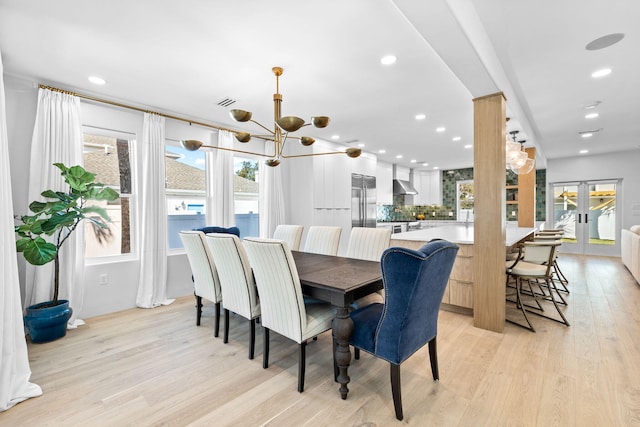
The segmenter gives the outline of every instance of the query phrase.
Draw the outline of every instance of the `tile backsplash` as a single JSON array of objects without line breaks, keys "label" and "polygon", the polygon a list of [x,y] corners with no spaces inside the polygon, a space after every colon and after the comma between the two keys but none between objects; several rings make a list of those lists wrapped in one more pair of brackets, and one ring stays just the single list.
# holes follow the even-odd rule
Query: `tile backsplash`
[{"label": "tile backsplash", "polygon": [[[450,170],[442,173],[441,191],[442,195],[442,205],[417,206],[405,205],[406,200],[404,196],[395,195],[393,199],[394,204],[377,206],[377,220],[383,222],[394,222],[413,221],[421,219],[428,220],[458,220],[456,209],[456,181],[473,180],[473,167],[464,169]],[[536,221],[545,221],[546,215],[546,170],[536,170]],[[505,204],[507,221],[517,221],[518,215],[518,204]],[[507,185],[517,185],[517,175],[510,171],[506,171],[505,179]]]}]

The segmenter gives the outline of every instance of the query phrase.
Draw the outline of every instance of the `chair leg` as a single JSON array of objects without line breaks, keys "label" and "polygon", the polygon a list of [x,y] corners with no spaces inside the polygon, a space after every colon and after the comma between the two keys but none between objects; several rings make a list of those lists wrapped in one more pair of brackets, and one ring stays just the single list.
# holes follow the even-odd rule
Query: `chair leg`
[{"label": "chair leg", "polygon": [[402,403],[401,394],[400,365],[396,365],[390,362],[390,372],[392,392],[393,399],[396,417],[399,421],[403,419]]},{"label": "chair leg", "polygon": [[224,326],[223,339],[223,343],[228,343],[229,331],[229,318],[230,318],[228,309],[224,309],[224,322],[225,320]]},{"label": "chair leg", "polygon": [[269,350],[269,329],[265,328],[263,328],[264,333],[263,342],[263,369],[264,369],[268,368]]},{"label": "chair leg", "polygon": [[304,389],[305,374],[306,358],[306,341],[299,344],[298,378],[298,392],[302,393]]},{"label": "chair leg", "polygon": [[220,303],[216,303],[215,306],[215,320],[214,333],[214,337],[218,337],[219,335],[220,314]]},{"label": "chair leg", "polygon": [[250,322],[250,337],[249,354],[249,358],[250,360],[254,359],[255,345],[255,319],[251,319]]},{"label": "chair leg", "polygon": [[200,327],[201,322],[202,310],[202,297],[199,296],[194,294],[196,299],[196,325]]},{"label": "chair leg", "polygon": [[437,352],[436,337],[429,341],[428,345],[430,361],[431,368],[434,381],[439,381],[439,372],[438,367]]},{"label": "chair leg", "polygon": [[521,292],[522,280],[520,277],[516,277],[516,305],[521,311],[528,325],[528,327],[509,319],[505,319],[506,321],[521,327],[529,330],[535,333],[535,329],[529,319],[527,315],[527,311],[524,305],[521,300]]}]

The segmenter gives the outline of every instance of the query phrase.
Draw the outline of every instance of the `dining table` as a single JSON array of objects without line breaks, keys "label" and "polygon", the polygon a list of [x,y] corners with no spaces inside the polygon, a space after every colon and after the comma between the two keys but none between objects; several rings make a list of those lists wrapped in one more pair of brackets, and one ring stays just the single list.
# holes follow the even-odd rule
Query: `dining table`
[{"label": "dining table", "polygon": [[336,309],[336,315],[332,324],[332,331],[336,344],[334,351],[334,357],[338,370],[337,381],[340,385],[339,391],[342,399],[347,399],[349,381],[348,370],[351,360],[351,352],[349,346],[349,341],[353,332],[353,323],[349,315],[349,310],[352,303],[361,298],[383,288],[380,262],[343,257],[303,252],[292,251],[301,285],[304,295],[332,304]]}]

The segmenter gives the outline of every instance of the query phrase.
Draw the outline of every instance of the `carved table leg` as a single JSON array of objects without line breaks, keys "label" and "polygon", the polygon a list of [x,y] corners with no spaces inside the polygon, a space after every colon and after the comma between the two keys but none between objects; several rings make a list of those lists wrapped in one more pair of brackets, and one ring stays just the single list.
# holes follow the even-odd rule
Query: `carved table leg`
[{"label": "carved table leg", "polygon": [[353,331],[353,323],[348,314],[348,308],[344,307],[338,307],[336,316],[333,321],[332,328],[337,344],[335,352],[335,359],[338,366],[339,372],[337,380],[340,384],[340,392],[342,400],[346,399],[349,390],[347,386],[350,380],[348,373],[348,369],[351,359],[351,354],[349,346],[349,340]]}]

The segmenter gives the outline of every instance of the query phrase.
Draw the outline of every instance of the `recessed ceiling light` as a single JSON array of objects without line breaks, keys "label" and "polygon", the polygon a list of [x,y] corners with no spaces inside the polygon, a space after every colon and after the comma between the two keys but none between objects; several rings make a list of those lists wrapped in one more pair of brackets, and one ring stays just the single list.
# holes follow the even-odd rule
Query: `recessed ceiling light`
[{"label": "recessed ceiling light", "polygon": [[403,155],[397,155],[396,158],[399,159],[403,158]]},{"label": "recessed ceiling light", "polygon": [[473,145],[469,144],[468,144],[464,146],[465,149],[469,149],[473,147]]},{"label": "recessed ceiling light", "polygon": [[593,136],[593,133],[589,132],[584,132],[586,133],[581,133],[581,137],[584,138],[589,138]]},{"label": "recessed ceiling light", "polygon": [[460,141],[461,139],[461,137],[460,136],[456,136],[452,138],[452,141]]},{"label": "recessed ceiling light", "polygon": [[432,168],[435,170],[438,170],[440,168],[436,166]]},{"label": "recessed ceiling light", "polygon": [[411,158],[410,163],[415,163],[418,161],[416,159],[412,159]]},{"label": "recessed ceiling light", "polygon": [[100,77],[96,76],[91,76],[87,79],[92,83],[98,85],[104,85],[106,84],[106,80]]},{"label": "recessed ceiling light", "polygon": [[426,115],[424,114],[417,114],[415,117],[416,120],[422,120],[426,119]]},{"label": "recessed ceiling light", "polygon": [[331,139],[336,140],[340,139],[340,136],[338,135],[333,135],[332,134]]},{"label": "recessed ceiling light", "polygon": [[608,75],[613,71],[609,68],[603,68],[605,69],[596,70],[598,71],[593,72],[591,76],[594,78],[598,78],[603,77]]},{"label": "recessed ceiling light", "polygon": [[589,151],[586,149],[582,149],[584,150],[580,150],[579,153],[582,154],[587,154]]},{"label": "recessed ceiling light", "polygon": [[395,63],[397,59],[394,55],[389,55],[382,57],[380,61],[382,65],[390,65]]},{"label": "recessed ceiling light", "polygon": [[365,147],[365,144],[364,143],[360,143],[359,142],[358,147]]},{"label": "recessed ceiling light", "polygon": [[437,132],[441,133],[445,131],[447,129],[444,127],[438,127],[437,129],[436,127],[436,132]]},{"label": "recessed ceiling light", "polygon": [[588,119],[593,119],[599,117],[599,113],[595,112],[593,112],[585,115],[585,118]]},{"label": "recessed ceiling light", "polygon": [[423,163],[422,166],[426,167],[426,166],[430,165],[427,163]]},{"label": "recessed ceiling light", "polygon": [[605,48],[610,46],[622,40],[626,36],[622,33],[612,33],[614,34],[609,34],[598,38],[592,41],[585,46],[586,50],[597,50]]},{"label": "recessed ceiling light", "polygon": [[379,154],[383,154],[386,153],[386,150],[382,149],[378,151]]}]

